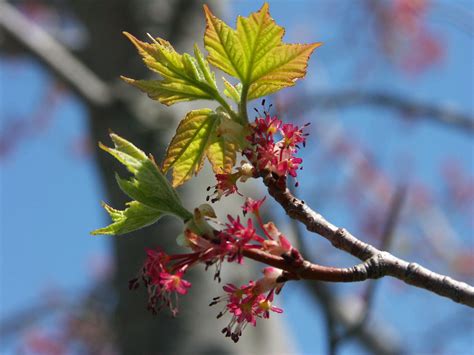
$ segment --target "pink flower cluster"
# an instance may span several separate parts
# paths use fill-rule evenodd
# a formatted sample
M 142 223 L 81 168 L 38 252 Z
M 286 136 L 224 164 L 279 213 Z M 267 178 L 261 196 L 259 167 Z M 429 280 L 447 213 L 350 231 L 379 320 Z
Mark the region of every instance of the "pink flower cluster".
M 246 225 L 242 224 L 239 216 L 235 219 L 229 215 L 228 217 L 229 223 L 226 224 L 224 229 L 217 234 L 221 242 L 227 243 L 230 247 L 227 248 L 228 252 L 227 254 L 229 262 L 236 261 L 242 264 L 242 251 L 246 249 L 260 249 L 275 255 L 279 255 L 290 252 L 293 248 L 289 242 L 278 230 L 275 225 L 271 222 L 264 224 L 263 223 L 259 210 L 265 199 L 255 200 L 247 198 L 242 208 L 244 214 L 251 213 L 255 216 L 264 235 L 263 237 L 257 233 L 251 218 L 248 218 Z
M 177 299 L 177 295 L 185 295 L 192 284 L 183 279 L 185 272 L 198 263 L 203 263 L 207 266 L 216 265 L 215 279 L 220 280 L 220 270 L 223 261 L 243 263 L 243 250 L 248 249 L 261 249 L 273 254 L 283 254 L 291 251 L 292 247 L 285 237 L 279 233 L 273 223 L 263 224 L 260 217 L 259 209 L 265 199 L 255 201 L 248 198 L 243 207 L 244 213 L 252 213 L 256 216 L 260 226 L 264 232 L 265 238 L 258 234 L 251 218 L 244 222 L 238 217 L 227 216 L 228 221 L 220 231 L 212 230 L 212 235 L 200 234 L 188 228 L 184 231 L 184 245 L 193 250 L 189 253 L 169 255 L 159 249 L 146 249 L 147 257 L 138 277 L 130 281 L 129 289 L 137 289 L 141 281 L 145 286 L 149 295 L 148 307 L 154 314 L 164 306 L 168 306 L 174 316 L 178 312 L 177 305 L 172 302 Z
M 188 229 L 185 233 L 186 244 L 193 249 L 194 253 L 188 254 L 184 254 L 180 266 L 189 266 L 197 262 L 203 262 L 209 265 L 216 264 L 216 271 L 215 278 L 220 280 L 220 267 L 223 261 L 243 263 L 243 250 L 248 249 L 261 249 L 273 254 L 278 253 L 278 255 L 292 251 L 292 246 L 288 241 L 278 230 L 272 222 L 263 225 L 259 210 L 265 199 L 255 200 L 247 198 L 245 203 L 242 207 L 244 214 L 250 213 L 254 214 L 260 227 L 264 233 L 264 237 L 258 234 L 251 217 L 245 222 L 238 217 L 227 216 L 228 221 L 220 231 L 214 231 L 212 238 L 202 236 Z
M 409 73 L 414 74 L 422 72 L 438 62 L 444 56 L 443 39 L 439 34 L 434 32 L 429 26 L 427 19 L 434 2 L 430 0 L 391 0 L 383 3 L 383 6 L 378 7 L 379 26 L 377 28 L 377 36 L 380 36 L 380 40 L 383 48 L 387 55 Z
M 228 221 L 221 230 L 216 230 L 208 224 L 206 218 L 215 217 L 213 210 L 209 210 L 210 205 L 203 205 L 195 210 L 194 219 L 188 223 L 180 242 L 191 249 L 190 253 L 168 255 L 160 249 L 146 249 L 147 257 L 138 277 L 130 281 L 129 289 L 137 289 L 142 282 L 145 286 L 148 294 L 148 309 L 155 314 L 164 307 L 168 307 L 174 317 L 178 312 L 178 296 L 186 294 L 191 286 L 190 282 L 184 279 L 184 275 L 190 268 L 199 263 L 203 263 L 207 266 L 216 265 L 215 279 L 220 281 L 220 270 L 223 261 L 242 263 L 245 250 L 254 250 L 258 249 L 274 255 L 292 255 L 296 251 L 288 241 L 278 230 L 272 222 L 263 224 L 260 214 L 260 209 L 265 199 L 257 200 L 247 198 L 242 207 L 244 214 L 253 214 L 258 222 L 257 227 L 250 217 L 245 222 L 239 217 L 227 216 Z M 264 276 L 256 282 L 251 281 L 246 285 L 239 288 L 231 284 L 224 285 L 225 296 L 213 298 L 212 305 L 225 300 L 226 304 L 218 319 L 228 312 L 233 316 L 223 333 L 237 342 L 247 324 L 256 325 L 257 318 L 268 318 L 271 312 L 281 313 L 282 309 L 272 306 L 275 293 L 279 293 L 284 283 L 283 271 L 272 267 L 266 267 L 263 272 Z M 258 226 L 263 232 L 262 236 L 257 231 Z
M 270 312 L 283 313 L 282 309 L 272 305 L 275 293 L 279 293 L 284 283 L 278 283 L 278 277 L 282 274 L 281 270 L 270 267 L 263 269 L 264 277 L 256 282 L 252 281 L 244 285 L 239 288 L 232 284 L 228 284 L 223 287 L 226 294 L 222 296 L 214 298 L 210 305 L 211 306 L 221 302 L 226 302 L 223 310 L 218 314 L 217 319 L 229 312 L 232 316 L 228 325 L 222 329 L 222 333 L 227 337 L 231 337 L 234 342 L 238 341 L 243 331 L 248 324 L 256 326 L 257 318 L 269 319 Z
M 258 171 L 269 170 L 281 177 L 285 177 L 289 175 L 293 177 L 297 177 L 297 170 L 301 168 L 302 159 L 295 156 L 301 145 L 305 146 L 306 136 L 309 135 L 302 130 L 310 124 L 307 124 L 301 128 L 290 123 L 283 124 L 281 120 L 274 116 L 273 117 L 266 113 L 265 117 L 257 117 L 254 123 L 250 125 L 251 129 L 251 133 L 247 138 L 251 146 L 242 152 Z M 276 140 L 277 132 L 281 136 L 281 140 Z
M 250 145 L 241 152 L 248 159 L 250 163 L 242 162 L 235 172 L 215 174 L 217 182 L 214 188 L 212 195 L 207 197 L 207 201 L 216 202 L 223 196 L 228 196 L 235 193 L 239 193 L 237 185 L 238 181 L 245 182 L 248 178 L 257 176 L 259 171 L 268 170 L 274 173 L 280 177 L 285 177 L 289 175 L 296 178 L 298 169 L 302 169 L 301 165 L 302 159 L 295 156 L 300 148 L 300 145 L 305 146 L 306 138 L 309 135 L 303 131 L 309 124 L 305 124 L 302 128 L 290 123 L 283 124 L 282 121 L 275 116 L 271 116 L 264 110 L 264 117 L 257 117 L 254 123 L 249 125 L 250 133 L 246 138 Z M 277 135 L 281 136 L 280 140 L 275 139 Z M 206 190 L 211 191 L 211 186 Z

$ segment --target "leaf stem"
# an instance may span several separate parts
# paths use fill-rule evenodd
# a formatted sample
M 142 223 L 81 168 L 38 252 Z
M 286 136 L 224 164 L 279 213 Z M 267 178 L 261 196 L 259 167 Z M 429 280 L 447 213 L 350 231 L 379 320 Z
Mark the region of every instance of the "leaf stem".
M 241 100 L 239 106 L 239 115 L 242 122 L 242 123 L 246 124 L 249 122 L 247 110 L 247 98 L 249 89 L 249 85 L 247 84 L 243 84 L 242 89 L 241 96 Z

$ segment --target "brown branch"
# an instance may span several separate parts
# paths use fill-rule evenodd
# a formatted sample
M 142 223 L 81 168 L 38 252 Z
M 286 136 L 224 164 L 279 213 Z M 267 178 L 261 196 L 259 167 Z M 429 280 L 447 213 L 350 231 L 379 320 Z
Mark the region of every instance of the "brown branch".
M 335 355 L 337 348 L 332 346 L 332 339 L 337 338 L 339 330 L 343 331 L 355 328 L 359 323 L 358 319 L 354 318 L 352 312 L 347 312 L 347 308 L 351 301 L 345 298 L 342 300 L 334 291 L 330 284 L 311 280 L 303 284 L 312 297 L 314 302 L 319 304 L 325 323 L 327 332 L 328 346 L 327 350 L 329 355 Z M 403 353 L 401 346 L 395 338 L 391 334 L 382 332 L 376 325 L 374 326 L 364 323 L 353 335 L 367 351 L 369 353 L 380 355 L 397 355 Z M 297 221 L 290 218 L 289 221 L 291 228 L 291 234 L 297 238 L 293 242 L 293 246 L 306 256 L 305 242 L 302 235 L 301 224 Z M 296 195 L 296 190 L 291 184 L 289 187 L 292 193 Z M 266 220 L 275 220 L 275 218 L 266 218 Z M 383 326 L 387 325 L 386 320 Z M 265 212 L 270 213 L 267 209 Z
M 288 188 L 286 188 L 286 183 L 276 179 L 269 171 L 261 175 L 270 195 L 282 206 L 288 215 L 304 224 L 309 231 L 319 234 L 328 240 L 337 248 L 345 251 L 365 262 L 352 268 L 354 275 L 353 281 L 361 281 L 365 279 L 374 279 L 386 276 L 391 276 L 399 279 L 408 284 L 428 290 L 462 304 L 474 307 L 474 287 L 446 276 L 435 273 L 415 263 L 406 261 L 396 257 L 389 253 L 378 249 L 373 246 L 361 241 L 346 230 L 335 226 L 314 211 L 301 200 L 292 195 Z M 342 272 L 339 270 L 341 280 L 343 281 Z
M 289 109 L 294 108 L 300 114 L 306 111 L 316 108 L 328 110 L 348 107 L 369 105 L 371 106 L 390 109 L 398 112 L 409 118 L 418 119 L 422 118 L 430 120 L 435 123 L 451 128 L 459 130 L 470 135 L 474 134 L 474 117 L 464 113 L 439 105 L 435 105 L 406 98 L 392 93 L 374 92 L 365 92 L 352 90 L 329 93 L 317 93 L 310 96 L 301 97 L 292 103 Z
M 246 257 L 286 271 L 284 281 L 301 279 L 334 282 L 351 282 L 364 281 L 370 278 L 374 278 L 373 274 L 369 272 L 371 261 L 370 259 L 365 262 L 349 268 L 340 268 L 330 267 L 314 264 L 306 260 L 295 258 L 291 255 L 276 256 L 258 249 L 243 249 L 242 254 Z

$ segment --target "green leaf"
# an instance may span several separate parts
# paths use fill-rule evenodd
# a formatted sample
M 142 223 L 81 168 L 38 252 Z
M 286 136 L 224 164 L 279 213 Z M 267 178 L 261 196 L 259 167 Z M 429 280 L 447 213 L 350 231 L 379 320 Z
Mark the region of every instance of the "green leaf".
M 127 208 L 124 210 L 117 210 L 113 208 L 105 203 L 103 203 L 103 206 L 110 216 L 113 222 L 113 223 L 106 227 L 98 229 L 90 233 L 93 235 L 119 235 L 131 232 L 142 228 L 152 224 L 162 217 L 163 212 L 149 207 L 136 201 L 132 201 L 127 204 Z
M 131 198 L 145 205 L 150 208 L 160 211 L 165 214 L 172 214 L 186 220 L 193 216 L 184 208 L 176 192 L 165 177 L 156 164 L 152 156 L 146 157 L 145 153 L 126 140 L 113 133 L 110 136 L 114 143 L 115 148 L 109 148 L 100 143 L 100 147 L 118 159 L 134 176 L 128 179 L 123 179 L 116 175 L 117 181 L 122 190 Z
M 307 63 L 310 56 L 314 49 L 321 45 L 319 42 L 312 44 L 294 44 L 290 45 L 286 44 L 277 47 L 272 50 L 255 65 L 251 81 L 252 83 L 249 90 L 248 98 L 249 100 L 268 95 L 278 91 L 283 88 L 293 86 L 298 78 L 302 78 L 306 75 Z
M 276 24 L 274 20 L 270 17 L 268 4 L 265 2 L 261 9 L 257 12 L 252 14 L 247 18 L 239 16 L 237 20 L 237 27 L 236 34 L 240 41 L 244 50 L 248 65 L 244 83 L 250 83 L 253 79 L 253 75 L 254 69 L 263 58 L 267 56 L 269 51 L 277 47 L 281 44 L 284 33 L 284 29 Z
M 210 85 L 217 91 L 218 91 L 218 87 L 217 86 L 215 77 L 215 73 L 210 70 L 210 67 L 208 62 L 204 57 L 196 43 L 194 46 L 194 54 L 196 58 L 198 64 L 201 71 L 204 76 L 206 82 Z
M 239 103 L 241 99 L 242 88 L 242 84 L 240 83 L 234 86 L 223 77 L 223 81 L 225 86 L 224 93 L 227 97 L 231 98 L 235 102 Z
M 166 105 L 171 105 L 178 102 L 202 99 L 212 100 L 218 95 L 218 91 L 215 79 L 215 75 L 210 70 L 209 65 L 196 45 L 194 51 L 196 58 L 188 54 L 180 54 L 176 52 L 169 42 L 159 38 L 153 39 L 153 43 L 142 42 L 129 33 L 124 32 L 124 35 L 128 37 L 138 50 L 148 68 L 158 73 L 164 79 L 158 80 L 138 80 L 122 77 L 123 80 L 135 86 L 146 93 L 153 99 L 157 100 Z
M 230 139 L 224 135 L 218 135 L 217 131 L 212 133 L 210 138 L 210 142 L 206 152 L 208 158 L 212 166 L 213 170 L 215 174 L 225 173 L 229 173 L 232 169 L 236 162 L 237 144 Z
M 201 109 L 189 112 L 183 121 L 181 121 L 169 146 L 163 164 L 163 171 L 166 172 L 171 168 L 173 169 L 172 178 L 172 183 L 175 187 L 180 185 L 187 181 L 201 169 L 204 161 L 205 153 L 209 143 L 211 135 L 215 131 L 218 120 L 217 114 L 210 109 Z
M 99 147 L 113 156 L 124 165 L 130 172 L 135 174 L 142 164 L 142 163 L 148 159 L 144 152 L 140 150 L 130 143 L 121 137 L 111 132 L 110 136 L 115 145 L 115 149 L 106 146 L 99 142 Z
M 207 23 L 204 42 L 209 54 L 209 62 L 229 74 L 240 79 L 244 87 L 249 88 L 248 98 L 253 99 L 273 93 L 285 87 L 293 86 L 297 79 L 305 77 L 307 64 L 312 51 L 322 43 L 304 44 L 286 44 L 281 41 L 284 34 L 284 29 L 276 24 L 269 14 L 269 7 L 266 2 L 259 11 L 252 14 L 248 17 L 239 17 L 237 21 L 237 28 L 234 30 L 212 14 L 208 7 L 204 6 Z
M 242 78 L 245 74 L 247 69 L 246 67 L 247 63 L 242 46 L 234 30 L 222 21 L 213 15 L 207 5 L 204 5 L 204 9 L 206 18 L 206 28 L 204 40 L 205 47 L 209 53 L 208 59 L 210 63 L 232 76 Z

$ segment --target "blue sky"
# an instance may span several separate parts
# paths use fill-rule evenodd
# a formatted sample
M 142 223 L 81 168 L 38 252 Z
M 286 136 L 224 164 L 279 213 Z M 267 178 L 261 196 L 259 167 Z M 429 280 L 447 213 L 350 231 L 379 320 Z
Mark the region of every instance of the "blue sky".
M 79 100 L 71 95 L 66 94 L 54 111 L 47 129 L 20 141 L 14 150 L 0 161 L 0 234 L 0 319 L 37 301 L 40 294 L 51 286 L 71 290 L 81 290 L 90 282 L 95 258 L 109 254 L 107 238 L 90 237 L 88 232 L 104 224 L 104 216 L 99 205 L 104 193 L 100 185 L 97 171 L 92 158 L 79 158 L 72 152 L 74 144 L 86 134 L 86 110 Z M 379 154 L 379 161 L 385 172 L 397 173 L 396 157 L 405 154 L 413 155 L 415 169 L 410 173 L 437 188 L 440 183 L 438 171 L 439 163 L 448 156 L 456 156 L 474 175 L 473 142 L 471 138 L 425 122 L 407 130 L 406 125 L 382 111 L 360 109 L 337 117 L 345 130 Z M 362 85 L 369 89 L 388 89 L 419 100 L 451 105 L 459 110 L 472 114 L 474 80 L 472 66 L 474 55 L 473 39 L 442 24 L 435 24 L 434 29 L 442 33 L 442 39 L 448 48 L 441 64 L 415 77 L 408 77 L 397 69 L 387 65 L 373 73 Z M 334 35 L 334 22 L 322 13 L 316 13 L 309 1 L 292 1 L 291 9 L 284 1 L 270 1 L 272 16 L 287 29 L 286 40 L 290 42 L 324 41 L 324 46 L 318 49 L 311 62 L 308 76 L 304 85 L 305 90 L 334 90 L 353 87 L 347 75 L 349 61 L 333 61 L 329 53 L 342 44 Z M 11 120 L 27 118 L 37 110 L 51 79 L 39 64 L 29 59 L 13 61 L 3 57 L 0 61 L 0 129 L 4 130 Z M 440 316 L 432 315 L 432 322 L 439 321 L 455 307 L 451 302 L 430 297 L 420 291 L 408 294 L 406 302 L 397 302 L 397 308 L 391 307 L 390 294 L 397 291 L 392 281 L 386 281 L 382 285 L 376 306 L 400 331 L 401 335 L 410 341 L 415 341 L 418 332 L 405 326 L 412 323 L 413 310 L 429 301 L 431 309 L 436 309 Z M 308 312 L 311 302 L 300 286 L 289 285 L 284 291 L 285 317 L 293 325 L 304 323 L 297 335 L 302 353 L 321 353 L 325 348 L 324 329 L 318 312 Z M 327 205 L 322 211 L 331 220 L 349 227 L 353 222 L 347 212 L 340 213 L 337 201 Z M 245 15 L 256 9 L 255 2 L 230 2 L 228 17 L 233 18 L 236 13 Z M 473 347 L 472 339 L 464 336 L 448 349 L 455 351 L 465 351 Z M 472 231 L 460 234 L 472 248 Z M 310 185 L 312 177 L 302 175 L 301 186 Z M 473 2 L 461 2 L 473 11 Z M 420 331 L 430 325 L 426 322 L 418 326 Z M 303 28 L 307 31 L 299 38 L 297 32 Z M 355 351 L 356 347 L 347 347 L 346 352 Z M 315 334 L 320 334 L 319 341 L 315 341 Z

